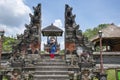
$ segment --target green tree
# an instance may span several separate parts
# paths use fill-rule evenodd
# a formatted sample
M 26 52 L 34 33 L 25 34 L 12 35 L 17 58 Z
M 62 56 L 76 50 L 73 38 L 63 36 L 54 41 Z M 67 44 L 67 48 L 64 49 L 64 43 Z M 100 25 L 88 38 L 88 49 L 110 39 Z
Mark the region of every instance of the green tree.
M 12 45 L 15 41 L 17 39 L 10 37 L 8 37 L 4 36 L 3 39 L 3 51 L 8 52 L 12 50 Z
M 99 25 L 98 26 L 93 28 L 94 29 L 88 29 L 82 34 L 85 35 L 87 37 L 89 38 L 87 39 L 90 39 L 99 33 L 97 32 L 102 29 L 107 27 L 107 26 L 111 24 L 101 24 Z

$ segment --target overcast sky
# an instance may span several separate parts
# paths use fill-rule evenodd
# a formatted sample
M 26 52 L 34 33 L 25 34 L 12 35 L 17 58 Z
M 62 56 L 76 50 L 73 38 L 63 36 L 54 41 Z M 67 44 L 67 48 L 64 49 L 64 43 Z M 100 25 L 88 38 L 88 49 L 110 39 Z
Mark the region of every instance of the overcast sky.
M 72 8 L 73 6 L 73 14 L 76 14 L 76 23 L 80 25 L 80 29 L 83 31 L 87 30 L 86 29 L 95 27 L 99 25 L 99 24 L 108 23 L 115 23 L 116 25 L 120 25 L 120 0 L 0 0 L 0 30 L 5 30 L 5 35 L 10 36 L 18 34 L 23 33 L 24 29 L 25 29 L 24 25 L 25 23 L 29 24 L 29 13 L 31 13 L 33 12 L 32 7 L 38 5 L 36 4 L 41 3 L 42 5 L 42 28 L 43 28 L 51 24 L 52 23 L 57 26 L 61 28 L 62 29 L 64 29 L 64 20 L 65 4 L 69 4 Z M 61 47 L 63 50 L 64 46 L 64 42 L 63 38 L 59 38 L 59 40 L 62 46 Z M 45 43 L 46 39 L 47 38 L 42 38 L 42 43 Z

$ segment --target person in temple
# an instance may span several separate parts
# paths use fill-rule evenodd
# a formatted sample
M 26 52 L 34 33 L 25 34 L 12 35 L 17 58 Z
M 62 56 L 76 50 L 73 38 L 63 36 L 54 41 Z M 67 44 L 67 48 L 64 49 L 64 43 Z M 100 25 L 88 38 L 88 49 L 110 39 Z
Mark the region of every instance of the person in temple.
M 49 42 L 51 43 L 49 43 L 50 45 L 50 50 L 49 51 L 51 60 L 52 59 L 54 59 L 55 52 L 57 51 L 56 48 L 56 42 L 54 38 L 51 38 Z

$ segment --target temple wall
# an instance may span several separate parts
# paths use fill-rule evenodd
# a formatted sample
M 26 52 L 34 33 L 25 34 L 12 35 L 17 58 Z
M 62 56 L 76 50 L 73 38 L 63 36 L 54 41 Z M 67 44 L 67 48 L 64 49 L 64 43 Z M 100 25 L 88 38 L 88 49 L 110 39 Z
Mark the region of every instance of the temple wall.
M 103 54 L 103 63 L 106 64 L 120 64 L 120 52 L 105 52 L 101 53 Z M 98 64 L 100 63 L 100 52 L 94 52 L 94 54 L 93 55 L 97 65 Z

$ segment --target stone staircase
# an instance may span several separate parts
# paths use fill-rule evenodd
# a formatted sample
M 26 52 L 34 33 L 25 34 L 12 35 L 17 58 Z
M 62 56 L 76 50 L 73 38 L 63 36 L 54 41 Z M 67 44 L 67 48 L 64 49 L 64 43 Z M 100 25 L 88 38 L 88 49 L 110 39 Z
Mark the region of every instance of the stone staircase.
M 49 59 L 49 56 L 45 56 L 47 57 L 42 57 L 42 61 L 41 59 L 36 65 L 34 76 L 34 80 L 70 80 L 69 77 L 68 72 L 68 68 L 65 62 L 66 61 L 62 59 L 61 56 L 56 56 L 54 60 Z

